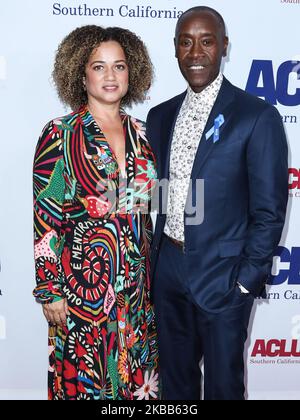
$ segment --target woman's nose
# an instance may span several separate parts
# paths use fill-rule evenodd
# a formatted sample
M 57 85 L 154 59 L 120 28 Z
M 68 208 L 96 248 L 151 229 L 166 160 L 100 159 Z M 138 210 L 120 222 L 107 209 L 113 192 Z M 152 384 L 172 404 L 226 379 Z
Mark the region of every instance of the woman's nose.
M 108 67 L 105 72 L 105 79 L 108 80 L 114 80 L 115 78 L 115 73 L 113 68 L 112 67 Z

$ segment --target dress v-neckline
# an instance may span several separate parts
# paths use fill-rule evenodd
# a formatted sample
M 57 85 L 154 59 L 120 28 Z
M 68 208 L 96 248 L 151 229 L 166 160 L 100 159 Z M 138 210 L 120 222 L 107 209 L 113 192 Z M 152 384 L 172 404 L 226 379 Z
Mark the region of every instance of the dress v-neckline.
M 86 107 L 86 111 L 90 116 L 93 122 L 95 127 L 99 130 L 99 133 L 103 135 L 100 140 L 106 144 L 109 151 L 117 166 L 119 175 L 123 178 L 127 178 L 126 159 L 126 151 L 127 147 L 126 135 L 124 135 L 125 149 L 125 172 L 122 170 L 118 160 L 115 153 L 113 149 L 109 143 L 106 136 L 105 135 L 100 126 L 89 110 L 87 105 Z M 127 114 L 123 112 L 120 112 L 121 121 L 123 126 Z
M 127 177 L 126 164 L 126 139 L 124 136 L 125 146 L 125 173 L 123 173 L 123 172 L 120 165 L 115 153 L 113 149 L 107 140 L 107 139 L 103 132 L 100 128 L 97 123 L 96 123 L 99 129 L 103 135 L 103 139 L 100 139 L 105 141 L 113 159 L 115 160 L 118 170 L 119 174 L 123 177 L 121 178 L 125 178 Z

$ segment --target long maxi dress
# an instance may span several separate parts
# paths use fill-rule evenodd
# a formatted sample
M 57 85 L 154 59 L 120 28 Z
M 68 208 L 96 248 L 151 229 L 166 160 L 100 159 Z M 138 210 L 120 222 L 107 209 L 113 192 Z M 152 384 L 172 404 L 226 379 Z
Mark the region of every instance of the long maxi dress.
M 109 399 L 113 400 L 156 399 L 160 397 L 158 370 L 157 338 L 153 308 L 150 299 L 149 268 L 149 250 L 152 232 L 151 218 L 148 210 L 152 192 L 155 186 L 156 172 L 154 157 L 146 137 L 143 123 L 121 112 L 126 147 L 126 177 L 122 176 L 115 156 L 104 135 L 88 110 L 86 105 L 77 111 L 48 123 L 39 138 L 34 159 L 34 230 L 36 281 L 34 295 L 40 303 L 51 303 L 66 297 L 70 312 L 66 327 L 49 326 L 49 364 L 48 381 L 49 399 Z

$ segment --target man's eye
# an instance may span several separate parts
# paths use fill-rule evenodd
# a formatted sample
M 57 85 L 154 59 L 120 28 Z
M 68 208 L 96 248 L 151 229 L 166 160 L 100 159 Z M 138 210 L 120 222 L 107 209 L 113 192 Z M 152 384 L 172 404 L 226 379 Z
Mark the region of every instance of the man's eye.
M 186 47 L 190 45 L 191 43 L 191 41 L 189 40 L 183 40 L 181 43 L 182 46 Z
M 203 42 L 202 42 L 204 46 L 208 46 L 212 44 L 212 40 L 203 40 Z

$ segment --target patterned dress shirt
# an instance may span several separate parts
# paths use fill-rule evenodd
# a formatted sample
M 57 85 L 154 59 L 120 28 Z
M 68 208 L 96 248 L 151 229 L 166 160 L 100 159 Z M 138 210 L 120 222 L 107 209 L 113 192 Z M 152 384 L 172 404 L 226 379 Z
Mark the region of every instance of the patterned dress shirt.
M 175 126 L 171 148 L 168 201 L 166 225 L 164 231 L 165 235 L 180 241 L 184 241 L 184 212 L 189 188 L 192 169 L 199 144 L 209 117 L 221 87 L 223 80 L 223 75 L 220 73 L 216 80 L 204 90 L 200 93 L 196 93 L 188 86 L 187 94 L 179 113 Z

